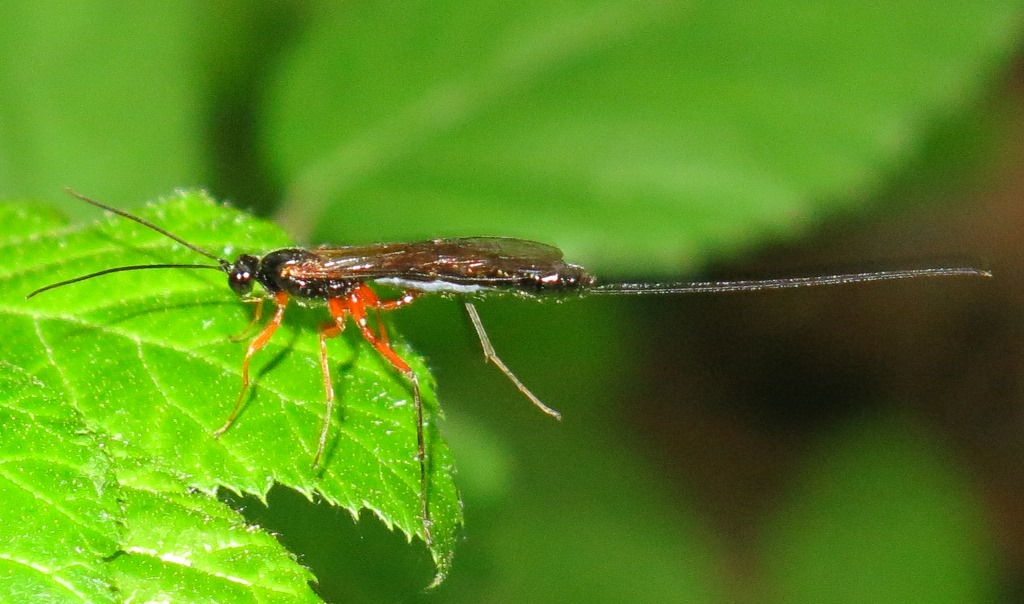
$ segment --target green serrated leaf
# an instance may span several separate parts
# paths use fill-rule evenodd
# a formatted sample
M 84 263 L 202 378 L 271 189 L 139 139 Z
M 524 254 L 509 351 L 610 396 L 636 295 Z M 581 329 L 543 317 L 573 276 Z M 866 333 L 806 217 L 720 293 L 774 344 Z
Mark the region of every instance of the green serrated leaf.
M 164 262 L 197 263 L 196 254 L 156 233 L 119 217 L 93 224 L 25 235 L 0 236 L 0 247 L 9 259 L 0 276 L 7 284 L 0 298 L 0 312 L 9 328 L 0 349 L 0 357 L 22 365 L 46 383 L 63 384 L 67 399 L 119 458 L 149 465 L 210 496 L 220 487 L 263 497 L 275 482 L 346 508 L 354 515 L 368 508 L 388 526 L 422 538 L 414 411 L 407 383 L 351 330 L 328 342 L 337 399 L 326 456 L 318 470 L 311 467 L 325 407 L 315 328 L 328 317 L 322 308 L 290 307 L 278 335 L 252 360 L 253 385 L 240 418 L 219 440 L 211 433 L 224 422 L 238 395 L 244 343 L 230 340 L 248 326 L 252 305 L 240 303 L 227 287 L 225 275 L 210 270 L 161 270 L 119 273 L 52 290 L 26 301 L 25 294 L 43 285 L 115 266 Z M 225 257 L 283 247 L 289 243 L 276 227 L 217 204 L 201 193 L 184 193 L 147 208 L 140 214 L 198 246 Z M 421 376 L 429 422 L 431 509 L 434 524 L 431 552 L 442 580 L 450 563 L 461 510 L 453 481 L 450 455 L 435 426 L 436 405 L 423 362 L 396 336 L 393 345 Z
M 111 560 L 113 576 L 125 601 L 200 602 L 215 594 L 218 602 L 253 602 L 266 603 L 321 602 L 307 584 L 314 579 L 311 573 L 296 562 L 271 535 L 247 525 L 238 513 L 215 499 L 188 491 L 179 480 L 141 469 L 120 473 L 126 532 L 122 546 L 124 554 Z
M 860 201 L 898 162 L 912 156 L 935 120 L 978 94 L 1019 36 L 1020 2 L 1003 0 L 835 5 L 811 0 L 789 0 L 754 4 L 613 0 L 499 3 L 453 1 L 405 2 L 399 10 L 386 1 L 347 5 L 332 19 L 316 19 L 279 72 L 270 99 L 266 150 L 290 192 L 280 217 L 294 232 L 334 241 L 361 236 L 355 228 L 374 225 L 373 236 L 394 239 L 498 233 L 558 243 L 568 254 L 602 270 L 678 272 L 710 255 L 735 250 L 774 233 L 798 233 L 826 213 Z
M 122 534 L 117 487 L 107 458 L 100 445 L 101 439 L 88 431 L 72 406 L 64 404 L 52 391 L 22 368 L 0 359 L 0 502 L 0 597 L 6 601 L 36 602 L 53 601 L 115 602 L 114 579 L 103 561 L 117 553 Z

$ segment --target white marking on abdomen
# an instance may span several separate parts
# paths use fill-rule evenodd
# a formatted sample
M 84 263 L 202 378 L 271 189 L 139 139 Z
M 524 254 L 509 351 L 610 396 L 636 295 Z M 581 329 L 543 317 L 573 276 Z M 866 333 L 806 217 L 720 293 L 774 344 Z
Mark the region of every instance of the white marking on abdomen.
M 394 277 L 376 279 L 375 282 L 396 286 L 401 289 L 418 291 L 430 293 L 441 293 L 445 292 L 454 293 L 475 293 L 492 289 L 493 288 L 477 284 L 461 284 L 448 282 L 441 280 L 425 281 L 410 280 Z

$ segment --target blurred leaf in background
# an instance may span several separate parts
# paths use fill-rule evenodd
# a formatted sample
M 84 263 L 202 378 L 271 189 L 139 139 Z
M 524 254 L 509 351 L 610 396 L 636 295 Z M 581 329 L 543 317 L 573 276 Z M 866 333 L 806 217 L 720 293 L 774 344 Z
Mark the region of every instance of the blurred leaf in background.
M 764 557 L 782 593 L 776 594 L 780 602 L 867 601 L 976 602 L 991 601 L 995 566 L 990 547 L 985 540 L 980 502 L 962 476 L 949 470 L 957 464 L 910 422 L 895 416 L 867 419 L 831 435 L 812 458 L 811 466 L 803 469 L 786 505 L 779 510 L 768 532 Z
M 818 1 L 746 4 L 653 2 L 541 2 L 516 5 L 414 2 L 397 9 L 385 2 L 356 3 L 316 21 L 288 54 L 270 90 L 265 141 L 272 167 L 288 188 L 280 219 L 297 233 L 321 240 L 356 237 L 376 219 L 393 239 L 427 234 L 474 235 L 501 227 L 506 234 L 557 242 L 573 256 L 612 270 L 674 272 L 773 233 L 798 232 L 830 212 L 864 201 L 862 194 L 897 167 L 892 162 L 913 153 L 932 124 L 950 115 L 1005 58 L 1016 27 L 1011 3 L 933 5 L 924 1 L 842 7 Z
M 103 198 L 140 201 L 168 193 L 175 187 L 202 185 L 209 174 L 203 127 L 207 84 L 202 77 L 203 52 L 201 28 L 196 28 L 194 8 L 186 4 L 126 5 L 110 2 L 80 2 L 73 5 L 45 0 L 41 2 L 9 2 L 0 7 L 0 21 L 6 24 L 0 40 L 0 190 L 2 197 L 55 199 L 63 186 L 72 186 Z
M 299 241 L 344 243 L 459 235 L 516 235 L 560 245 L 570 258 L 606 275 L 680 275 L 713 259 L 738 258 L 764 241 L 793 239 L 823 220 L 898 215 L 897 203 L 882 205 L 871 197 L 892 181 L 913 183 L 922 157 L 957 165 L 965 143 L 995 149 L 974 125 L 1019 45 L 1022 3 L 1005 1 L 852 5 L 797 0 L 751 5 L 608 0 L 515 4 L 468 2 L 218 2 L 153 9 L 95 1 L 75 6 L 10 1 L 0 14 L 0 197 L 56 200 L 66 184 L 121 207 L 142 202 L 181 186 L 208 185 L 215 196 L 274 215 Z M 769 547 L 758 554 L 699 502 L 707 499 L 700 483 L 678 479 L 676 464 L 651 451 L 656 434 L 640 431 L 653 403 L 644 375 L 683 376 L 696 356 L 674 329 L 700 321 L 672 302 L 592 300 L 542 305 L 500 299 L 480 306 L 499 354 L 566 420 L 559 425 L 538 414 L 484 364 L 453 303 L 420 301 L 395 318 L 436 371 L 466 513 L 466 527 L 448 584 L 423 598 L 456 601 L 619 601 L 641 593 L 660 600 L 715 601 L 807 594 L 829 574 L 800 561 L 839 565 L 846 554 L 815 555 L 835 539 L 827 519 L 843 518 L 835 498 L 858 480 L 788 492 L 804 502 L 781 510 L 782 519 L 743 518 L 752 525 L 771 524 Z M 325 600 L 408 598 L 423 586 L 424 562 L 397 536 L 272 491 L 269 509 L 252 500 L 232 501 L 314 567 Z M 901 473 L 938 473 L 922 490 L 944 501 L 920 530 L 944 545 L 928 557 L 894 546 L 879 576 L 899 577 L 931 559 L 935 569 L 961 564 L 950 592 L 969 598 L 995 589 L 977 500 L 962 486 L 967 468 L 948 461 L 942 447 L 921 446 L 917 430 L 895 430 L 844 450 L 841 437 L 807 453 L 809 466 L 827 466 L 835 448 L 886 485 L 894 482 L 879 459 L 912 450 Z M 784 464 L 782 448 L 768 428 L 760 458 Z M 938 151 L 928 145 L 949 123 L 970 123 Z M 816 404 L 826 409 L 849 393 L 822 387 Z M 681 404 L 697 410 L 716 401 L 696 391 Z M 779 485 L 756 483 L 748 486 L 763 497 Z M 743 492 L 729 490 L 713 501 L 735 501 Z M 722 429 L 723 450 L 737 433 Z M 670 349 L 655 341 L 672 333 Z

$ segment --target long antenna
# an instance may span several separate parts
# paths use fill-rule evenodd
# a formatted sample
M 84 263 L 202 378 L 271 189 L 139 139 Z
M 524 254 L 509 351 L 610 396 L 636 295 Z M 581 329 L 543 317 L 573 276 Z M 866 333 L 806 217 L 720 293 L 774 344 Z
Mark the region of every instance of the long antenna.
M 787 289 L 828 285 L 836 285 L 920 278 L 947 277 L 991 277 L 992 273 L 986 270 L 969 267 L 942 267 L 932 268 L 895 270 L 799 277 L 727 281 L 686 282 L 680 283 L 615 283 L 592 286 L 587 293 L 598 295 L 646 295 L 737 292 Z
M 65 188 L 65 192 L 80 200 L 133 221 L 155 231 L 168 238 L 202 255 L 217 261 L 217 266 L 207 265 L 167 263 L 146 265 L 130 265 L 106 269 L 44 286 L 33 291 L 25 297 L 29 299 L 43 292 L 74 283 L 113 273 L 138 270 L 172 268 L 197 269 L 211 269 L 229 273 L 232 267 L 230 262 L 186 241 L 162 228 L 144 219 L 85 196 L 69 188 Z
M 154 264 L 152 265 L 133 265 L 117 267 L 103 270 L 48 285 L 37 289 L 26 295 L 26 299 L 29 299 L 40 293 L 63 286 L 108 274 L 119 272 L 148 269 L 176 268 L 195 269 L 209 269 L 223 271 L 222 267 L 211 265 L 171 264 Z
M 65 188 L 65 192 L 75 197 L 80 200 L 138 223 L 159 233 L 183 245 L 192 250 L 216 261 L 221 265 L 221 270 L 227 271 L 230 266 L 230 262 L 190 243 L 160 227 L 132 214 L 87 197 L 69 188 Z

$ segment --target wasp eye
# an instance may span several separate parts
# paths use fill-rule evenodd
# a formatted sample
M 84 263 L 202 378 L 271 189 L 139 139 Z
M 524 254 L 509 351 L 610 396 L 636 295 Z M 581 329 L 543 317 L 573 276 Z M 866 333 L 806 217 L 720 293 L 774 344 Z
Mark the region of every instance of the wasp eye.
M 238 296 L 244 296 L 248 294 L 252 291 L 254 278 L 258 269 L 259 259 L 253 256 L 247 255 L 241 255 L 231 266 L 228 274 L 230 287 Z

